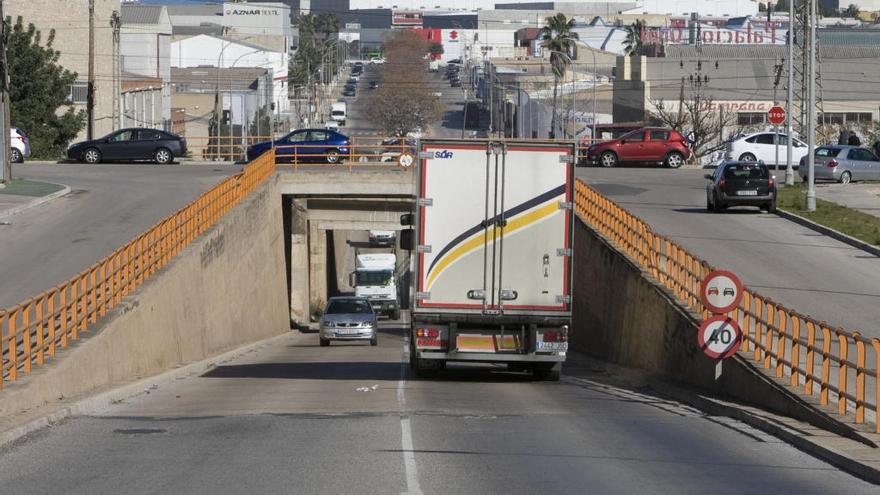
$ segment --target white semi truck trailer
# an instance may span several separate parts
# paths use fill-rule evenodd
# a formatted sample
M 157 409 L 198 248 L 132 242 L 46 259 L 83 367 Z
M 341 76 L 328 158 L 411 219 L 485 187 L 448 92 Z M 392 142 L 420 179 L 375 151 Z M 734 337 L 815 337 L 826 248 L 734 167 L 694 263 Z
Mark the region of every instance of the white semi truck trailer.
M 412 295 L 410 341 L 411 368 L 420 376 L 444 368 L 447 362 L 473 362 L 506 363 L 509 370 L 532 371 L 540 379 L 557 380 L 567 351 L 571 309 L 574 146 L 557 143 L 424 140 L 420 143 L 416 188 L 418 192 L 415 213 L 402 216 L 401 223 L 412 227 L 401 232 L 401 246 L 415 252 L 412 257 L 415 288 Z

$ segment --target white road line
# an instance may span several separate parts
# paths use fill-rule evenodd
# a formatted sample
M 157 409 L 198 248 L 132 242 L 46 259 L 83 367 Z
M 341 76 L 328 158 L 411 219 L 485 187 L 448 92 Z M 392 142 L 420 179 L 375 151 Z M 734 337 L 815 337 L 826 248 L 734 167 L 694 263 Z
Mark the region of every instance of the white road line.
M 400 411 L 401 435 L 401 448 L 403 455 L 406 475 L 407 495 L 424 495 L 419 484 L 417 468 L 413 446 L 410 417 L 405 410 L 406 401 L 405 394 L 406 371 L 409 359 L 409 337 L 406 333 L 404 340 L 403 350 L 401 360 L 400 376 L 397 389 L 397 395 Z

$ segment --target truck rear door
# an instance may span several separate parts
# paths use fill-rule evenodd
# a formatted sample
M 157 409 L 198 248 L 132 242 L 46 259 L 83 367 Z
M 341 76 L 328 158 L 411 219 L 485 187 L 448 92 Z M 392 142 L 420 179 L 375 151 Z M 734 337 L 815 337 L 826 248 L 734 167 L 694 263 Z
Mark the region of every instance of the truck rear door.
M 571 202 L 573 146 L 557 144 L 422 141 L 419 195 L 419 235 L 417 311 L 465 311 L 487 315 L 531 313 L 567 314 L 569 310 Z

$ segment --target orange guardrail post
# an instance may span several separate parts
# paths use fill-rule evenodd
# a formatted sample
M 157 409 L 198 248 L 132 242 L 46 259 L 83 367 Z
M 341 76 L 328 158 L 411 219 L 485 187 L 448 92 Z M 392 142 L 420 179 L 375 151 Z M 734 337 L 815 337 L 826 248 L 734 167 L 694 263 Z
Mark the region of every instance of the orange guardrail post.
M 822 359 L 822 368 L 820 382 L 820 405 L 827 405 L 829 400 L 830 368 L 831 332 L 824 323 L 819 324 L 823 334 Z
M 813 390 L 815 370 L 815 339 L 816 331 L 815 322 L 812 320 L 807 320 L 807 350 L 805 368 L 806 372 L 805 383 L 805 393 L 810 396 L 813 394 Z
M 789 313 L 792 323 L 792 336 L 791 359 L 791 375 L 790 386 L 799 386 L 799 373 L 798 369 L 800 365 L 800 334 L 801 318 L 796 312 Z
M 875 374 L 874 378 L 875 386 L 875 432 L 880 434 L 880 338 L 873 337 L 871 341 L 872 346 L 874 350 L 876 363 L 875 364 Z M 0 328 L 2 328 L 1 324 Z
M 15 306 L 8 312 L 7 331 L 7 347 L 9 367 L 9 381 L 13 381 L 17 380 L 18 361 L 17 330 L 16 322 L 18 317 L 19 306 Z
M 855 420 L 858 425 L 865 422 L 865 378 L 866 348 L 865 344 L 861 339 L 861 333 L 855 330 L 852 335 L 856 345 L 856 390 L 855 413 Z
M 838 379 L 838 413 L 841 415 L 846 415 L 847 401 L 845 396 L 847 392 L 848 372 L 848 367 L 847 363 L 848 355 L 848 342 L 846 336 L 840 333 L 839 334 L 840 328 L 835 329 L 838 334 L 838 348 L 840 356 Z
M 0 391 L 4 387 L 5 365 L 3 357 L 4 353 L 5 333 L 4 329 L 6 328 L 8 320 L 7 319 L 7 314 L 5 310 L 0 310 Z
M 776 310 L 778 318 L 778 332 L 776 344 L 776 368 L 775 372 L 777 378 L 782 378 L 784 375 L 785 347 L 787 335 L 787 325 L 788 321 L 786 310 L 779 304 L 776 305 Z

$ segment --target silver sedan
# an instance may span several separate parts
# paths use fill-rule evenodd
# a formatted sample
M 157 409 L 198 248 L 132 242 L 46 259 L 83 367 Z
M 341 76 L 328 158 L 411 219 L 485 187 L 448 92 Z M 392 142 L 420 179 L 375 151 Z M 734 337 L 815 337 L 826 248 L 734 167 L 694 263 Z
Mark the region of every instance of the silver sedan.
M 880 180 L 880 159 L 869 150 L 855 146 L 845 145 L 827 145 L 816 148 L 814 155 L 814 172 L 816 180 L 831 180 L 846 184 L 852 181 L 869 180 Z M 808 172 L 805 156 L 800 162 L 798 172 L 803 180 L 807 182 Z
M 348 297 L 331 297 L 328 302 L 323 313 L 320 323 L 319 337 L 321 346 L 329 346 L 331 340 L 347 341 L 368 340 L 371 346 L 377 346 L 377 318 L 367 298 L 346 296 Z

